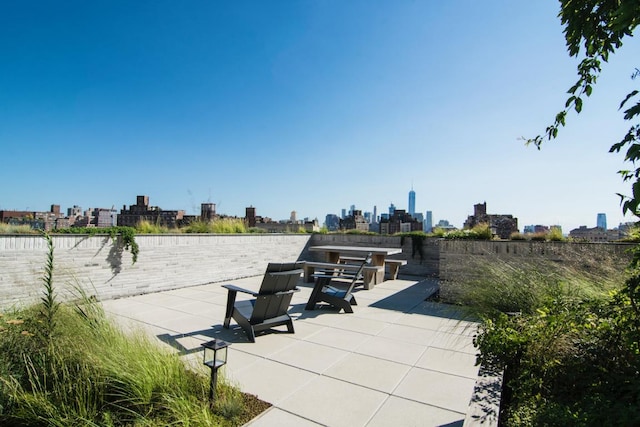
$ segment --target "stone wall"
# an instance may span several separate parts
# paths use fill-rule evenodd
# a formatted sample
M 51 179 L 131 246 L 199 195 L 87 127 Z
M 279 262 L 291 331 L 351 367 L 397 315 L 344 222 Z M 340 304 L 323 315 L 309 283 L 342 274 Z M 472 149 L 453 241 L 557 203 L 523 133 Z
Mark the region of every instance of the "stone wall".
M 52 235 L 55 248 L 55 285 L 62 298 L 67 298 L 76 285 L 100 299 L 107 299 L 216 282 L 231 281 L 235 279 L 263 274 L 268 262 L 283 262 L 299 260 L 321 260 L 322 254 L 308 251 L 308 247 L 314 245 L 339 245 L 401 247 L 403 252 L 391 258 L 406 259 L 408 264 L 399 268 L 400 278 L 440 277 L 442 289 L 446 292 L 448 284 L 462 277 L 467 279 L 479 274 L 478 263 L 497 260 L 515 262 L 570 264 L 587 269 L 597 269 L 606 263 L 615 263 L 617 268 L 623 269 L 631 258 L 627 251 L 632 245 L 626 244 L 507 241 L 473 241 L 426 238 L 420 247 L 415 247 L 411 238 L 379 235 L 333 234 L 248 234 L 226 235 L 202 234 L 136 235 L 140 250 L 137 264 L 132 264 L 131 254 L 107 236 Z M 41 278 L 43 274 L 47 249 L 46 242 L 41 236 L 25 235 L 0 236 L 0 309 L 31 303 L 39 300 L 42 290 Z
M 487 266 L 491 266 L 495 271 L 510 265 L 524 269 L 531 268 L 548 272 L 569 271 L 577 270 L 586 276 L 597 277 L 611 277 L 627 267 L 632 257 L 628 250 L 635 245 L 628 243 L 581 243 L 559 242 L 505 241 L 439 240 L 439 265 L 440 293 L 445 299 L 454 300 L 461 286 L 465 286 L 484 275 Z
M 268 262 L 286 262 L 298 260 L 309 240 L 310 235 L 241 234 L 235 235 L 182 234 L 178 235 L 139 235 L 135 237 L 140 249 L 137 263 L 133 265 L 130 253 L 122 250 L 122 246 L 107 236 L 96 236 L 54 235 L 54 282 L 61 299 L 68 299 L 76 286 L 80 286 L 89 294 L 101 299 L 107 299 L 215 282 L 219 282 L 263 274 Z M 42 237 L 30 235 L 0 236 L 0 310 L 39 301 L 42 290 L 42 279 L 48 246 Z

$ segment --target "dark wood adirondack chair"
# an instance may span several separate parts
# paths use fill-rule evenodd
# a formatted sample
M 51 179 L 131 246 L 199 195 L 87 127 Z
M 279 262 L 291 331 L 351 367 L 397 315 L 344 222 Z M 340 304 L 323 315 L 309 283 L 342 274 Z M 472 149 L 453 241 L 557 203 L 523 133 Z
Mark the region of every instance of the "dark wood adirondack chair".
M 353 313 L 352 305 L 357 305 L 356 300 L 352 293 L 355 286 L 363 280 L 363 268 L 371 263 L 371 254 L 368 254 L 360 266 L 355 272 L 351 271 L 342 270 L 337 266 L 334 270 L 312 275 L 316 278 L 316 283 L 306 306 L 305 310 L 311 310 L 315 309 L 316 304 L 320 302 L 325 302 L 335 307 L 342 309 L 347 313 Z
M 294 333 L 293 321 L 287 312 L 294 292 L 300 291 L 296 286 L 303 271 L 301 263 L 269 263 L 258 292 L 254 292 L 231 284 L 222 285 L 228 290 L 227 307 L 223 326 L 228 329 L 232 318 L 243 328 L 251 342 L 255 342 L 255 336 L 257 332 L 267 330 L 277 326 L 286 325 L 289 333 Z M 252 295 L 255 299 L 235 302 L 238 291 Z

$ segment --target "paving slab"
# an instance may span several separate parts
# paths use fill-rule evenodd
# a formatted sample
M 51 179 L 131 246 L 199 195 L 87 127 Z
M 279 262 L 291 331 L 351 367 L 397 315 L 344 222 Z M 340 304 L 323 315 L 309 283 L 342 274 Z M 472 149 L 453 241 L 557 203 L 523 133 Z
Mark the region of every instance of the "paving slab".
M 410 366 L 415 365 L 428 347 L 424 345 L 416 344 L 406 341 L 401 341 L 381 336 L 371 337 L 353 350 L 354 352 L 404 364 Z
M 257 361 L 247 368 L 233 373 L 229 372 L 227 378 L 234 384 L 236 384 L 245 392 L 256 395 L 257 397 L 274 405 L 279 406 L 283 400 L 291 396 L 301 393 L 305 386 L 318 377 L 314 373 L 267 359 L 262 359 Z M 294 409 L 292 413 L 297 413 Z
M 409 371 L 411 367 L 404 364 L 360 354 L 351 353 L 346 356 L 334 364 L 323 373 L 326 376 L 390 394 L 401 382 Z
M 396 389 L 394 395 L 402 397 L 463 414 L 467 411 L 472 395 L 476 380 L 421 368 L 411 368 L 410 372 Z
M 227 291 L 216 283 L 102 302 L 105 311 L 129 330 L 143 330 L 184 356 L 188 363 L 201 364 L 201 343 L 218 337 L 230 343 L 228 362 L 221 372 L 228 381 L 272 404 L 271 408 L 248 424 L 252 427 L 273 426 L 462 426 L 478 375 L 472 339 L 475 325 L 451 307 L 424 300 L 434 289 L 434 281 L 394 280 L 384 282 L 367 291 L 359 290 L 356 295 L 358 303 L 351 315 L 325 305 L 309 312 L 304 309 L 313 287 L 300 280 L 298 292 L 294 294 L 289 312 L 294 320 L 295 334 L 289 334 L 284 327 L 258 335 L 255 343 L 250 343 L 242 329 L 232 321 L 230 330 L 222 327 Z M 232 281 L 238 286 L 251 290 L 259 289 L 262 276 Z M 250 295 L 239 295 L 239 299 L 251 299 Z
M 368 424 L 367 427 L 421 427 L 432 426 L 463 427 L 464 414 L 402 398 L 391 396 Z
M 323 376 L 316 376 L 313 380 L 307 383 L 286 399 L 280 402 L 278 406 L 283 409 L 297 414 L 302 417 L 328 426 L 343 427 L 352 427 L 365 426 L 380 408 L 389 395 L 384 393 L 336 379 Z
M 281 427 L 317 427 L 322 425 L 289 412 L 284 411 L 276 407 L 271 407 L 260 416 L 245 425 L 248 427 L 272 427 L 276 426 Z

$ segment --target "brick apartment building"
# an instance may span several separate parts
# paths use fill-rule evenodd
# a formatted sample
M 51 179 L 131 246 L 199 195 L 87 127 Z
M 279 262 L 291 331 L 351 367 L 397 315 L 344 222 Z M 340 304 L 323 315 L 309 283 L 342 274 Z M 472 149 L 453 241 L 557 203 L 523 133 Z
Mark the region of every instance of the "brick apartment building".
M 130 205 L 128 210 L 125 204 L 117 218 L 117 225 L 134 227 L 142 221 L 147 221 L 151 223 L 171 228 L 175 228 L 181 224 L 185 216 L 184 210 L 162 210 L 160 207 L 149 206 L 149 196 L 137 196 L 136 205 Z

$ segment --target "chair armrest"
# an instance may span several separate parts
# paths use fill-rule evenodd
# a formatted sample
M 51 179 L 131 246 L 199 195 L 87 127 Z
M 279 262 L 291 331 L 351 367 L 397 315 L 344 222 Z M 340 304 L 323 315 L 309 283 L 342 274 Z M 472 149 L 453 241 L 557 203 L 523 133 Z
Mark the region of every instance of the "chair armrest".
M 222 287 L 234 292 L 240 292 L 244 293 L 249 294 L 255 297 L 259 295 L 259 294 L 253 291 L 249 290 L 230 284 L 224 284 L 226 285 L 222 285 Z

